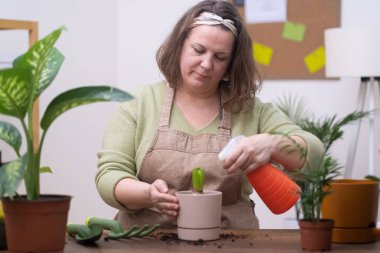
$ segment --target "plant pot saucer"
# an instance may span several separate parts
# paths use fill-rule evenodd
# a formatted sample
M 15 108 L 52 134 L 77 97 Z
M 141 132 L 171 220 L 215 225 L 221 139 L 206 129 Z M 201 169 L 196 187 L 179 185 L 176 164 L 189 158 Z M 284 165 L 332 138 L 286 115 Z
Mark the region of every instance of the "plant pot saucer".
M 178 238 L 182 240 L 193 241 L 197 241 L 201 240 L 206 241 L 215 240 L 219 239 L 220 232 L 220 228 L 199 229 L 195 229 L 183 228 L 178 227 L 177 231 L 178 235 Z
M 374 242 L 376 241 L 376 237 L 375 233 L 374 228 L 333 228 L 333 232 L 332 241 L 334 243 L 369 243 Z

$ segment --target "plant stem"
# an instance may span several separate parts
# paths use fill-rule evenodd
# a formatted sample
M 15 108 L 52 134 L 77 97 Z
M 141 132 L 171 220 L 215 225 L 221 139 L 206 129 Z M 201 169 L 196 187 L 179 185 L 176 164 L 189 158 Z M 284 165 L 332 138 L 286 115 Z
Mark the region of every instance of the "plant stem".
M 40 163 L 42 148 L 46 134 L 47 129 L 42 133 L 40 142 L 38 148 L 36 155 L 36 167 L 37 165 L 39 169 L 40 167 Z
M 28 108 L 28 129 L 24 122 L 23 125 L 26 137 L 27 145 L 27 167 L 25 172 L 24 179 L 27 195 L 27 200 L 34 200 L 38 198 L 39 194 L 39 171 L 35 171 L 39 169 L 39 161 L 36 161 L 36 156 L 34 148 L 33 127 L 33 99 L 31 99 Z

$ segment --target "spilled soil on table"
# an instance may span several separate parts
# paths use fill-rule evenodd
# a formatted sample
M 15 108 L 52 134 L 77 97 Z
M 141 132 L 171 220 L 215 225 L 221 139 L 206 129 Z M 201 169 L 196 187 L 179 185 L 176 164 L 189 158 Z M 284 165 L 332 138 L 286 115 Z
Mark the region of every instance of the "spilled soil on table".
M 210 241 L 199 240 L 197 241 L 186 241 L 179 239 L 177 233 L 176 233 L 159 232 L 154 235 L 151 236 L 156 237 L 161 241 L 166 242 L 166 244 L 171 245 L 187 245 L 204 246 L 202 245 L 209 246 L 215 246 L 219 248 L 221 248 L 226 244 L 224 243 L 231 244 L 232 244 L 239 241 L 244 239 L 247 238 L 247 235 L 237 235 L 233 233 L 222 233 L 220 234 L 220 238 L 218 240 Z M 254 245 L 251 242 L 250 245 Z

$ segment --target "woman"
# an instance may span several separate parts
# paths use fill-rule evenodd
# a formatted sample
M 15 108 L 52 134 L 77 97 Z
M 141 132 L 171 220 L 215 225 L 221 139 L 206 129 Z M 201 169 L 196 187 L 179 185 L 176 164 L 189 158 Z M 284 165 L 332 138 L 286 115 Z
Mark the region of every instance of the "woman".
M 103 148 L 99 153 L 98 173 L 96 179 L 98 191 L 105 202 L 121 211 L 116 218 L 127 227 L 132 224 L 159 223 L 164 227 L 174 226 L 179 207 L 178 201 L 174 194 L 177 190 L 189 190 L 191 186 L 191 172 L 194 167 L 204 166 L 206 176 L 205 189 L 222 191 L 223 197 L 222 226 L 226 228 L 258 228 L 258 221 L 254 213 L 254 205 L 249 198 L 252 188 L 245 175 L 268 162 L 273 161 L 281 164 L 289 171 L 318 167 L 324 153 L 323 146 L 317 138 L 294 125 L 271 105 L 263 103 L 255 96 L 261 84 L 252 55 L 252 42 L 235 7 L 227 1 L 215 1 L 207 0 L 199 3 L 186 12 L 178 22 L 169 36 L 157 52 L 157 63 L 166 80 L 143 88 L 135 95 L 136 99 L 122 105 L 108 127 L 104 137 Z M 241 134 L 248 136 L 241 141 L 233 153 L 222 163 L 216 156 L 231 138 Z M 295 143 L 307 150 L 307 156 L 303 157 L 297 152 L 289 153 L 284 147 Z M 282 135 L 271 135 L 274 131 Z

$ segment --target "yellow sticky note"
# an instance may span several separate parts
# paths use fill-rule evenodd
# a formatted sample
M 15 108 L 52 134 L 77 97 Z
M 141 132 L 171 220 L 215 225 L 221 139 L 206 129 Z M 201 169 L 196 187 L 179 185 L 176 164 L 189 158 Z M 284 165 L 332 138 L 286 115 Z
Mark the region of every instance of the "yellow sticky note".
M 310 53 L 305 57 L 304 56 L 304 61 L 308 70 L 312 74 L 318 71 L 324 67 L 325 65 L 325 50 L 323 46 L 321 46 L 319 47 Z
M 269 66 L 271 62 L 273 53 L 274 52 L 273 48 L 266 45 L 260 43 L 254 42 L 253 45 L 253 54 L 255 61 L 262 65 Z

